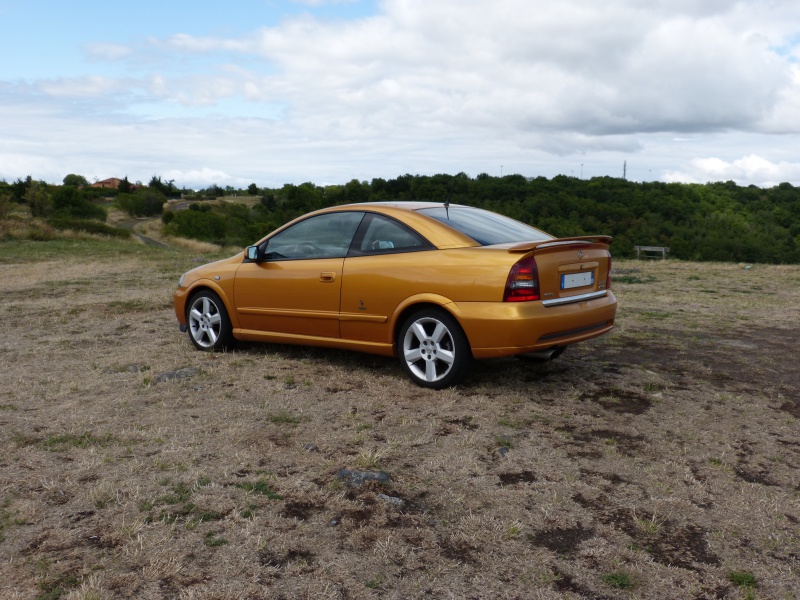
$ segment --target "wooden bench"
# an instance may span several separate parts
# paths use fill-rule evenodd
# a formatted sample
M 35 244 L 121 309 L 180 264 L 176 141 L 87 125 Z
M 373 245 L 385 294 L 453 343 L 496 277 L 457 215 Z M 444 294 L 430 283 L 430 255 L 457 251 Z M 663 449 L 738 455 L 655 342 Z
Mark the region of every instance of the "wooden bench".
M 644 256 L 644 258 L 655 258 L 659 256 L 663 259 L 665 259 L 669 251 L 669 247 L 647 246 L 635 246 L 636 254 L 638 260 Z

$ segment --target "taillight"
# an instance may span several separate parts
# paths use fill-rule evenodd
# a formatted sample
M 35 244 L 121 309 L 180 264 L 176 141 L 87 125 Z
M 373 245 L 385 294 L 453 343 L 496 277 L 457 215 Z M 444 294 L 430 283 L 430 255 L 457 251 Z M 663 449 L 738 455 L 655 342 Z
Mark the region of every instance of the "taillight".
M 538 269 L 534 258 L 532 256 L 521 259 L 513 266 L 508 276 L 503 299 L 504 302 L 517 302 L 534 301 L 540 299 L 540 294 L 538 276 Z
M 612 261 L 611 256 L 609 253 L 608 260 L 608 271 L 606 281 L 606 289 L 611 289 L 611 281 L 612 265 Z

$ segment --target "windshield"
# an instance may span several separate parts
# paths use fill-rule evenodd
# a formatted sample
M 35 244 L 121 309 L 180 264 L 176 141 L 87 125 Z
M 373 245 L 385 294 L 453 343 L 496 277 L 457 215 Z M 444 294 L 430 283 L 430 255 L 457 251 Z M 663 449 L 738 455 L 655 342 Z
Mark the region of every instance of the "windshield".
M 492 212 L 476 208 L 460 206 L 452 206 L 448 208 L 438 207 L 420 209 L 420 212 L 452 227 L 483 245 L 549 240 L 554 238 L 546 233 L 520 222 Z

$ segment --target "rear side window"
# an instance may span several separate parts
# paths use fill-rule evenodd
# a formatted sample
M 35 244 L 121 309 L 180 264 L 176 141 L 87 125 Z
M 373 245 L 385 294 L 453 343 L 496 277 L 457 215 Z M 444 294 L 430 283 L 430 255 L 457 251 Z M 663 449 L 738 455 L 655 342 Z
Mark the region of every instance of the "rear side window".
M 364 221 L 351 250 L 353 256 L 417 251 L 431 248 L 430 243 L 417 233 L 394 219 L 378 214 L 368 214 Z
M 549 240 L 553 237 L 537 229 L 520 222 L 492 212 L 470 207 L 454 206 L 447 208 L 441 207 L 420 209 L 419 212 L 435 219 L 470 237 L 481 245 L 487 245 Z

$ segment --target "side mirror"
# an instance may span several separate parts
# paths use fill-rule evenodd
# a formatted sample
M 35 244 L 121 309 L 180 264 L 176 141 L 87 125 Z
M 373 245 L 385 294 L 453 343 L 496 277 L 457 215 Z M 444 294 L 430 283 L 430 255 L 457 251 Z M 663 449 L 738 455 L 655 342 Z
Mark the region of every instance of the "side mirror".
M 248 246 L 246 249 L 246 256 L 248 260 L 255 262 L 260 262 L 261 258 L 258 246 Z

